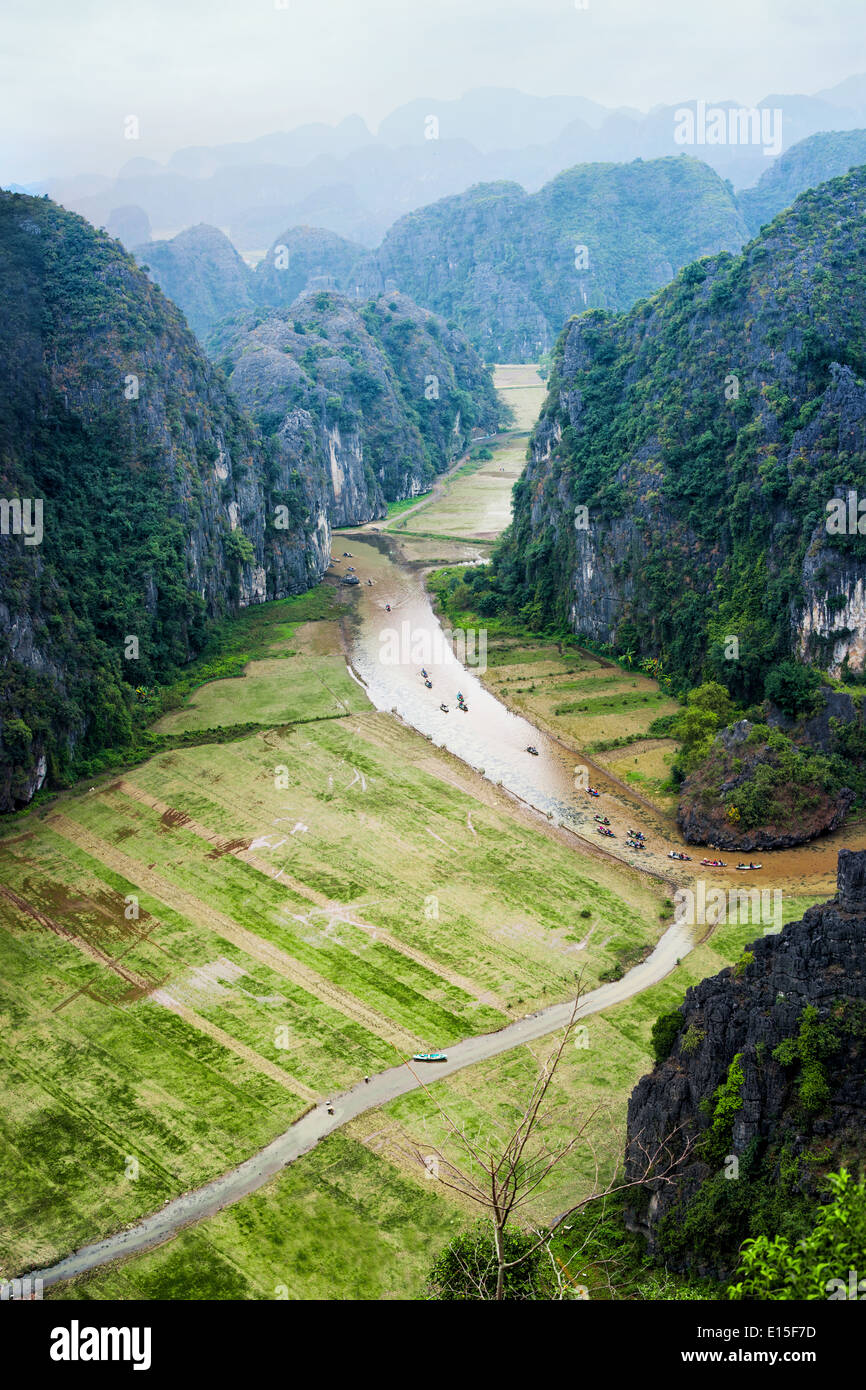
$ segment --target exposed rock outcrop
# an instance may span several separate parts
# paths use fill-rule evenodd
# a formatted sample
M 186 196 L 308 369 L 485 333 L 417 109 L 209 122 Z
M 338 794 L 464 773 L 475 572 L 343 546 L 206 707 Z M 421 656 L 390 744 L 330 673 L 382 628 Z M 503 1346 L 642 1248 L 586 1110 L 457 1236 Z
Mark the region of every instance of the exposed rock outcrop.
M 866 389 L 862 343 L 866 327 L 866 288 L 861 271 L 866 207 L 866 171 L 859 169 L 805 194 L 737 257 L 719 256 L 688 266 L 672 285 L 622 316 L 587 312 L 568 323 L 554 356 L 549 395 L 533 438 L 530 465 L 515 490 L 515 522 L 501 560 L 517 605 L 539 603 L 544 617 L 601 642 L 616 643 L 619 626 L 627 621 L 640 653 L 661 658 L 664 670 L 695 685 L 709 673 L 725 681 L 745 705 L 763 696 L 763 680 L 773 662 L 795 654 L 833 673 L 862 669 L 866 649 L 866 538 L 848 525 L 834 533 L 828 508 L 840 493 L 866 499 Z M 738 654 L 731 660 L 726 649 L 735 636 Z
M 681 789 L 677 820 L 686 842 L 707 845 L 726 850 L 773 850 L 793 847 L 839 828 L 855 798 L 854 790 L 844 787 L 829 791 L 823 783 L 821 772 L 809 783 L 807 762 L 800 777 L 774 787 L 767 818 L 755 827 L 740 824 L 740 814 L 731 812 L 730 794 L 753 783 L 760 769 L 774 768 L 776 761 L 773 747 L 748 720 L 739 720 L 718 735 L 704 764 L 686 779 Z M 822 716 L 809 721 L 800 732 L 805 746 L 829 751 L 835 741 L 830 725 L 832 707 L 845 710 L 851 705 L 851 717 L 862 728 L 859 712 L 855 712 L 849 696 L 829 702 Z M 814 730 L 814 743 L 805 732 Z
M 586 164 L 567 169 L 532 195 L 515 183 L 486 183 L 405 216 L 390 229 L 374 257 L 378 270 L 421 303 L 458 322 L 487 361 L 532 361 L 555 344 L 565 317 L 589 308 L 623 309 L 667 283 L 681 266 L 703 255 L 740 248 L 747 234 L 733 194 L 717 174 L 696 160 L 686 156 L 621 164 Z
M 689 989 L 680 1010 L 681 1024 L 668 1056 L 633 1090 L 628 1109 L 627 1171 L 630 1177 L 645 1173 L 645 1152 L 660 1148 L 676 1163 L 673 1182 L 650 1179 L 630 1201 L 629 1221 L 647 1236 L 651 1251 L 664 1254 L 667 1262 L 703 1273 L 728 1273 L 735 1265 L 740 1239 L 760 1231 L 764 1206 L 815 1202 L 822 1173 L 846 1163 L 858 1168 L 866 1150 L 866 851 L 840 852 L 837 896 L 777 932 L 772 928 L 749 944 L 741 963 Z M 797 1039 L 803 1039 L 805 1019 L 810 1043 L 800 1054 L 812 1071 L 796 1060 Z M 718 1088 L 728 1088 L 724 1113 L 717 1103 Z M 780 1059 L 773 1054 L 787 1039 L 795 1042 Z
M 198 224 L 181 232 L 170 240 L 152 241 L 135 247 L 136 258 L 167 297 L 180 307 L 193 330 L 202 342 L 215 324 L 228 315 L 251 310 L 256 303 L 253 273 L 225 234 L 216 228 L 205 224 Z

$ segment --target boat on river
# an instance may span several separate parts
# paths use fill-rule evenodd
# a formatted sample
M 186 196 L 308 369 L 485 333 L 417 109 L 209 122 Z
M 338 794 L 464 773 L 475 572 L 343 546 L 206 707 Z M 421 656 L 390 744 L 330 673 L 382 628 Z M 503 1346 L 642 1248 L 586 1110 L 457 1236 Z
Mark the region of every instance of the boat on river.
M 430 1053 L 423 1053 L 413 1054 L 412 1060 L 416 1062 L 443 1062 L 447 1061 L 447 1054 L 440 1052 L 432 1052 Z

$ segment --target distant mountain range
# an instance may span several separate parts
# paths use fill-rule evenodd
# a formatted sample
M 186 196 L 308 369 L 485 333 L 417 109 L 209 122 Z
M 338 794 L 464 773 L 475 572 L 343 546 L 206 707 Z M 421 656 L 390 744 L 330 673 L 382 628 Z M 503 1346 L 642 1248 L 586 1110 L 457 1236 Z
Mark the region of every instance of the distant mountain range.
M 866 129 L 817 133 L 800 142 L 772 163 L 755 186 L 737 193 L 707 164 L 688 155 L 627 164 L 581 164 L 563 172 L 533 194 L 512 182 L 485 183 L 408 213 L 392 226 L 376 251 L 322 228 L 287 227 L 253 270 L 221 231 L 205 224 L 170 239 L 136 246 L 135 253 L 167 295 L 178 303 L 203 342 L 226 315 L 291 305 L 303 293 L 334 289 L 355 299 L 397 289 L 462 329 L 485 360 L 534 360 L 552 347 L 568 315 L 592 308 L 623 310 L 663 286 L 687 263 L 722 250 L 736 251 L 801 193 L 866 161 Z
M 738 102 L 688 99 L 642 112 L 626 108 L 609 109 L 580 97 L 537 97 L 507 89 L 481 88 L 455 100 L 417 99 L 390 113 L 374 135 L 361 118 L 352 115 L 335 126 L 311 124 L 244 142 L 180 149 L 165 163 L 134 157 L 115 178 L 88 175 L 53 180 L 28 192 L 47 192 L 55 200 L 120 236 L 133 208 L 160 239 L 203 221 L 222 228 L 241 251 L 261 253 L 287 225 L 316 225 L 372 247 L 401 215 L 480 182 L 510 180 L 534 192 L 564 169 L 580 163 L 653 159 L 683 152 L 695 154 L 741 189 L 756 183 L 774 157 L 815 133 L 866 127 L 866 76 L 857 76 L 815 95 L 769 95 L 759 103 L 755 121 Z

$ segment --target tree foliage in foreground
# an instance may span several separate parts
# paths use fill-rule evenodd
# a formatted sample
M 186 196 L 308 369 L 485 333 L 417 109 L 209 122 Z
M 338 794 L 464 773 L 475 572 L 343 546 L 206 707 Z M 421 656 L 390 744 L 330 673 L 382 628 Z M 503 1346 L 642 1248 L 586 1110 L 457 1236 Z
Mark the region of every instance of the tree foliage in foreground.
M 866 1179 L 855 1183 L 847 1169 L 828 1177 L 832 1200 L 820 1209 L 812 1233 L 795 1243 L 784 1236 L 762 1236 L 745 1243 L 736 1283 L 729 1286 L 728 1297 L 732 1300 L 803 1300 L 844 1299 L 851 1296 L 852 1283 L 857 1297 L 866 1297 Z M 862 1280 L 862 1288 L 858 1293 L 855 1288 Z

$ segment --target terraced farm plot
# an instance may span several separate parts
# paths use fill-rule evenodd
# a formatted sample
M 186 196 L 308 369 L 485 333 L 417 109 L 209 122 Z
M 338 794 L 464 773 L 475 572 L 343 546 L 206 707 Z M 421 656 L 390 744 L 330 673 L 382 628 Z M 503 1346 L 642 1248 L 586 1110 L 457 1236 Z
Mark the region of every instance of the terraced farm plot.
M 463 1224 L 462 1212 L 444 1195 L 384 1161 L 359 1141 L 337 1133 L 256 1193 L 151 1252 L 48 1290 L 46 1297 L 60 1299 L 381 1300 L 417 1298 L 437 1252 Z
M 385 715 L 367 713 L 166 753 L 89 794 L 67 795 L 0 844 L 0 977 L 9 1098 L 2 1137 L 3 1274 L 43 1263 L 156 1207 L 168 1196 L 213 1177 L 281 1132 L 312 1101 L 393 1064 L 401 1055 L 492 1029 L 540 1004 L 567 997 L 580 967 L 592 978 L 659 934 L 659 891 L 578 857 L 469 772 Z M 137 1179 L 125 1177 L 130 1157 L 140 1165 Z
M 677 795 L 671 784 L 671 769 L 676 747 L 672 739 L 647 739 L 632 742 L 627 747 L 593 755 L 596 761 L 615 776 L 639 792 L 662 810 L 671 814 L 676 813 Z
M 494 453 L 492 459 L 468 462 L 443 481 L 441 487 L 429 502 L 395 521 L 388 529 L 398 535 L 404 532 L 415 534 L 494 539 L 511 521 L 511 491 L 525 464 L 526 436 L 499 435 L 486 446 Z
M 502 698 L 550 731 L 591 754 L 602 751 L 604 744 L 615 739 L 635 740 L 645 737 L 652 721 L 679 708 L 676 701 L 659 690 L 657 683 L 640 673 L 627 671 L 586 654 L 557 651 L 555 647 L 531 644 L 523 648 L 506 641 L 500 651 L 500 638 L 488 639 L 488 685 Z M 672 740 L 664 740 L 670 752 L 675 746 Z
M 511 522 L 511 490 L 525 467 L 528 439 L 546 394 L 546 389 L 533 364 L 499 365 L 494 370 L 494 383 L 503 399 L 515 411 L 515 427 L 489 439 L 474 441 L 470 460 L 438 482 L 429 500 L 418 507 L 411 502 L 394 504 L 389 510 L 389 531 L 396 535 L 494 540 Z M 493 457 L 486 459 L 477 457 L 481 449 L 490 452 Z
M 536 364 L 497 364 L 494 369 L 494 384 L 501 397 L 514 410 L 514 428 L 518 431 L 530 431 L 536 422 L 547 393 L 547 383 L 539 376 Z

